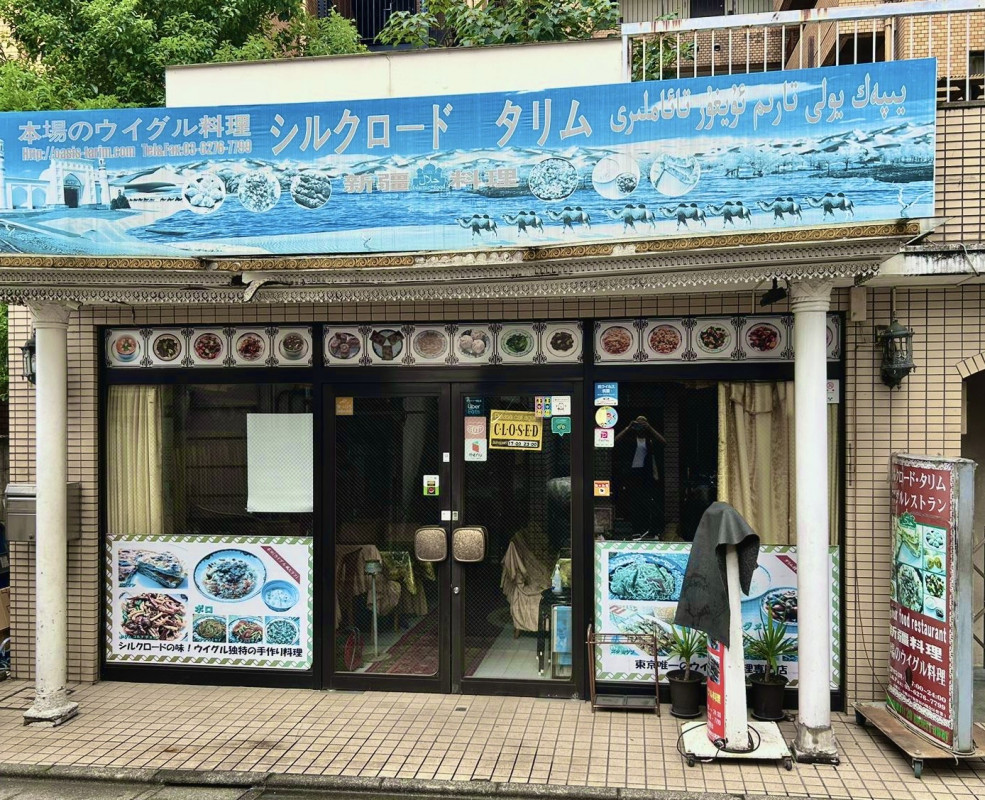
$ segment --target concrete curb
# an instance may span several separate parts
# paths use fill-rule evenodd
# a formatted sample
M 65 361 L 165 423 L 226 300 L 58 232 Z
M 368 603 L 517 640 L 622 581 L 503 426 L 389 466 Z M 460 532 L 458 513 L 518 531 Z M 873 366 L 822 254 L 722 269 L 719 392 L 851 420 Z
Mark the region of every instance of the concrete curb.
M 255 789 L 258 795 L 265 789 L 288 789 L 336 793 L 346 798 L 368 795 L 391 794 L 412 797 L 458 798 L 495 797 L 523 800 L 542 798 L 562 798 L 566 800 L 772 800 L 764 795 L 718 794 L 686 791 L 648 790 L 611 787 L 575 786 L 552 784 L 496 783 L 488 781 L 466 781 L 432 780 L 238 771 L 219 771 L 22 764 L 0 763 L 0 777 L 143 784 L 150 786 L 201 786 Z

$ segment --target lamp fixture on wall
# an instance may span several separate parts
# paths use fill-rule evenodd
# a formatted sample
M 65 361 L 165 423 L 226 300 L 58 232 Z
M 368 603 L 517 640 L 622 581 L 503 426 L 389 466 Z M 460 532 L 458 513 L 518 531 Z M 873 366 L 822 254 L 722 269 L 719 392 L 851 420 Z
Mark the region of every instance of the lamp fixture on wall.
M 28 381 L 33 384 L 36 382 L 36 340 L 34 331 L 32 330 L 31 337 L 21 346 L 23 374 Z
M 912 329 L 907 328 L 899 323 L 896 316 L 895 295 L 895 287 L 891 295 L 891 322 L 889 326 L 877 328 L 877 339 L 882 345 L 882 351 L 881 376 L 883 383 L 891 389 L 898 387 L 911 371 L 915 369 L 912 357 L 911 343 L 913 335 Z
M 779 287 L 777 278 L 773 278 L 772 283 L 772 287 L 765 292 L 760 300 L 760 307 L 767 307 L 775 303 L 786 299 L 788 295 L 787 288 Z

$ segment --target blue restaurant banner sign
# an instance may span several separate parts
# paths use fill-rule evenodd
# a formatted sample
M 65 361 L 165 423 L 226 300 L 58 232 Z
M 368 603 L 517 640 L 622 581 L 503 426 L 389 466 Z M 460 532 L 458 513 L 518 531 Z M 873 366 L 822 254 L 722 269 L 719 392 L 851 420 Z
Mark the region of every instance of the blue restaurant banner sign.
M 196 256 L 451 251 L 835 225 L 932 216 L 933 202 L 936 61 L 928 59 L 776 72 L 534 91 L 306 104 L 0 114 L 0 252 L 114 256 Z

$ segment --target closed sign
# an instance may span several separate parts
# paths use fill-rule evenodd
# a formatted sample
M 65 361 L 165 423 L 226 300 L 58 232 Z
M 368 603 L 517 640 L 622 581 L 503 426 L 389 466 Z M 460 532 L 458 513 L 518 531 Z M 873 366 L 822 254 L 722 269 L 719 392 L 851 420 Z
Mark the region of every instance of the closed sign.
M 542 447 L 542 419 L 538 419 L 533 412 L 490 410 L 490 422 L 489 449 L 508 450 L 521 450 L 540 451 Z

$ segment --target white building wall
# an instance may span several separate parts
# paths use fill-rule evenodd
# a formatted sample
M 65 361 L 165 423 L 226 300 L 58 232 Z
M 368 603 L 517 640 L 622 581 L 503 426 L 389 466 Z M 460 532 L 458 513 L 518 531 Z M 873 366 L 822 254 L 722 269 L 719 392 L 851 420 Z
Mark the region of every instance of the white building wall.
M 623 82 L 621 39 L 613 38 L 574 42 L 487 47 L 375 52 L 358 55 L 170 67 L 166 73 L 166 102 L 169 107 L 242 105 L 346 100 L 530 90 Z

